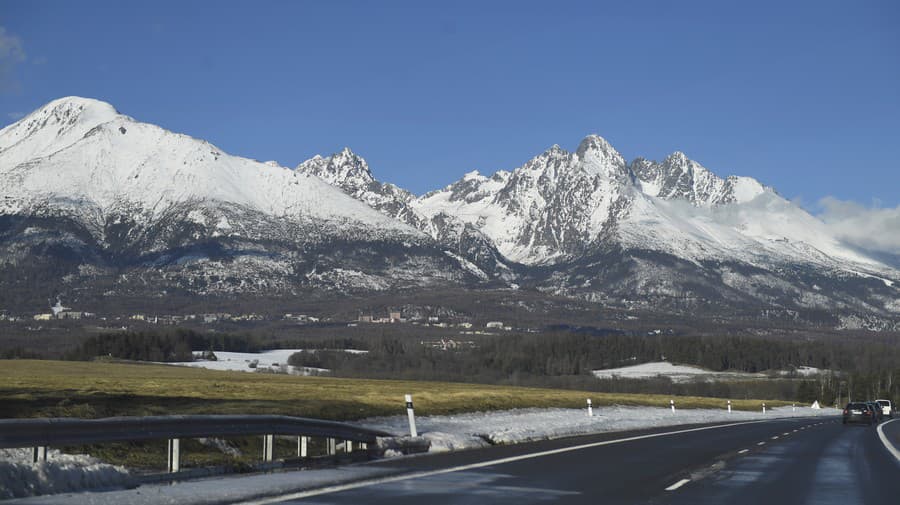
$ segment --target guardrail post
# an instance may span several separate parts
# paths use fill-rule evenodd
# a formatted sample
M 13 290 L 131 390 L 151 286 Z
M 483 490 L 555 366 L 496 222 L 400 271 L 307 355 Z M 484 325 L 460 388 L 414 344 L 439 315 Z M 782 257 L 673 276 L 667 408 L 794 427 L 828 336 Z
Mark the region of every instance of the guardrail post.
M 410 432 L 410 437 L 417 437 L 417 432 L 414 415 L 414 410 L 413 406 L 412 397 L 410 394 L 406 394 L 405 399 L 408 417 Z
M 299 436 L 298 439 L 297 456 L 302 458 L 306 458 L 308 453 L 308 436 Z
M 167 459 L 168 463 L 168 473 L 174 473 L 180 471 L 180 439 L 168 439 L 168 455 Z
M 33 463 L 43 462 L 47 462 L 47 453 L 48 451 L 46 446 L 38 446 L 33 448 L 32 455 Z
M 328 438 L 327 441 L 327 455 L 332 456 L 336 454 L 336 439 L 334 438 Z
M 728 400 L 727 405 L 728 414 L 732 412 L 732 407 L 731 400 Z
M 346 453 L 352 453 L 353 449 L 353 442 L 350 440 L 346 440 L 345 443 L 345 447 L 344 449 Z
M 587 399 L 587 407 L 588 415 L 589 417 L 593 417 L 592 399 Z
M 263 438 L 263 459 L 265 462 L 269 462 L 273 461 L 274 445 L 274 435 L 265 435 Z

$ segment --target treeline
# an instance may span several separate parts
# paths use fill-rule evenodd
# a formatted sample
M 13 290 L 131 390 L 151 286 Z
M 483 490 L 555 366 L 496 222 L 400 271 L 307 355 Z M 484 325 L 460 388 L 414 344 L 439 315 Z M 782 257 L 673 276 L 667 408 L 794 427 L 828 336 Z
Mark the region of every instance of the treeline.
M 289 361 L 291 365 L 330 369 L 335 376 L 455 381 L 585 389 L 610 392 L 696 395 L 729 398 L 768 398 L 832 404 L 852 392 L 855 396 L 900 398 L 900 349 L 890 343 L 837 340 L 797 340 L 739 337 L 617 336 L 561 335 L 507 335 L 480 340 L 474 348 L 440 350 L 410 339 L 374 338 L 367 341 L 369 353 L 355 354 L 337 351 L 296 352 Z M 591 375 L 593 370 L 661 360 L 701 366 L 716 371 L 734 370 L 754 373 L 770 371 L 777 380 L 743 380 L 677 383 L 665 378 L 635 380 L 621 379 L 598 380 Z M 807 379 L 796 373 L 783 376 L 778 372 L 804 365 L 829 371 Z
M 256 352 L 262 350 L 262 346 L 257 339 L 240 335 L 220 334 L 205 334 L 191 330 L 177 329 L 169 332 L 126 332 L 105 334 L 89 337 L 76 348 L 65 355 L 65 359 L 74 360 L 88 360 L 100 357 L 140 361 L 169 362 L 181 362 L 193 360 L 192 351 L 215 351 Z
M 517 373 L 544 376 L 579 375 L 595 370 L 663 360 L 700 366 L 715 371 L 739 371 L 752 373 L 786 370 L 802 365 L 828 370 L 871 372 L 891 370 L 900 366 L 900 347 L 890 342 L 828 339 L 816 340 L 798 340 L 751 337 L 628 336 L 621 335 L 593 336 L 574 334 L 528 334 L 498 336 L 479 339 L 473 348 L 446 351 L 424 345 L 416 339 L 387 337 L 374 337 L 365 341 L 365 347 L 354 341 L 345 342 L 346 347 L 369 349 L 368 354 L 356 355 L 339 352 L 318 352 L 316 357 L 298 355 L 298 360 L 307 361 L 313 360 L 323 367 L 350 373 L 392 373 L 420 370 L 419 374 L 432 373 L 437 375 L 483 373 L 504 377 Z M 309 342 L 300 348 L 333 348 Z
M 450 350 L 435 348 L 412 335 L 395 336 L 345 337 L 334 336 L 285 339 L 222 333 L 205 333 L 184 329 L 166 331 L 126 332 L 91 336 L 64 357 L 77 360 L 87 360 L 99 357 L 158 362 L 191 361 L 193 351 L 255 352 L 276 347 L 308 349 L 291 357 L 290 365 L 329 369 L 333 375 L 348 377 L 453 381 L 580 389 L 613 392 L 711 396 L 727 398 L 768 398 L 834 404 L 852 395 L 854 399 L 884 397 L 900 402 L 900 347 L 890 339 L 797 339 L 766 337 L 720 337 L 592 335 L 574 333 L 474 336 L 475 341 Z M 717 371 L 770 372 L 775 380 L 738 380 L 707 382 L 674 382 L 665 378 L 635 380 L 621 379 L 599 380 L 592 375 L 591 371 L 662 360 L 694 365 Z M 814 366 L 827 372 L 807 379 L 797 373 L 784 376 L 777 372 L 800 366 Z M 341 349 L 361 349 L 368 353 L 347 353 Z

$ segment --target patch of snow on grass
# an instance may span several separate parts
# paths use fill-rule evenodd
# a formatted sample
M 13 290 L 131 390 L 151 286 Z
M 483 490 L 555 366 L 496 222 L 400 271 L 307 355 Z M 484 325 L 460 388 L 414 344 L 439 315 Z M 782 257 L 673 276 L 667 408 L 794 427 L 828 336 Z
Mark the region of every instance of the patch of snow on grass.
M 299 375 L 310 375 L 314 373 L 327 372 L 327 369 L 323 369 L 304 367 L 295 367 L 288 365 L 288 359 L 295 353 L 302 351 L 302 349 L 276 349 L 257 353 L 214 351 L 218 360 L 200 360 L 189 362 L 176 362 L 167 364 L 201 368 L 224 371 L 237 371 L 252 372 L 262 370 L 278 370 L 284 365 L 288 373 Z
M 688 365 L 677 365 L 667 362 L 653 362 L 618 368 L 592 371 L 595 377 L 603 379 L 619 378 L 626 379 L 642 379 L 658 377 L 666 377 L 675 382 L 685 382 L 695 380 L 708 380 L 742 378 L 758 378 L 763 376 L 759 374 L 753 374 L 741 372 L 718 372 Z

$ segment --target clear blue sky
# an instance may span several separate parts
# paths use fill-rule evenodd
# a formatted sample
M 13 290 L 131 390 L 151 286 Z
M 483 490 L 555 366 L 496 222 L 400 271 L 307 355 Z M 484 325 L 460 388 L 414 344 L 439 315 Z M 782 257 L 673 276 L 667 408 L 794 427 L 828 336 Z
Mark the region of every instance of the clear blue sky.
M 493 2 L 338 2 L 200 2 L 45 2 L 0 0 L 0 125 L 59 96 L 78 95 L 107 100 L 127 115 L 211 141 L 231 153 L 293 166 L 316 153 L 331 153 L 347 145 L 368 159 L 377 177 L 419 193 L 448 184 L 473 168 L 485 173 L 516 167 L 554 143 L 573 150 L 584 135 L 598 132 L 629 159 L 639 155 L 659 159 L 678 149 L 722 175 L 750 175 L 809 205 L 828 195 L 869 205 L 877 198 L 886 206 L 900 205 L 900 5 L 896 0 L 837 2 L 825 1 Z

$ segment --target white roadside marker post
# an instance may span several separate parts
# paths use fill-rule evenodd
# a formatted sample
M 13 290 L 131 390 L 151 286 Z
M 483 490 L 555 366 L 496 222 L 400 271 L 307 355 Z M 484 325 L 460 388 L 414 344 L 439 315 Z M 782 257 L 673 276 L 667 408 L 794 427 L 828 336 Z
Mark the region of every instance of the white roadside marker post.
M 47 459 L 48 448 L 45 446 L 38 446 L 33 448 L 32 453 L 32 459 L 33 463 L 46 462 L 48 458 Z
M 593 417 L 592 401 L 591 399 L 587 399 L 587 403 L 588 417 Z
M 728 400 L 727 404 L 727 408 L 729 415 L 732 411 L 732 407 L 731 400 Z
M 272 462 L 274 453 L 274 435 L 265 435 L 263 438 L 263 460 L 266 462 Z
M 766 406 L 764 402 L 762 404 L 762 413 L 765 414 L 766 412 Z
M 169 473 L 176 473 L 180 471 L 180 439 L 168 439 L 168 454 L 167 461 L 168 459 L 167 467 Z
M 675 407 L 674 400 L 672 399 L 670 399 L 670 405 L 671 411 L 674 415 L 675 411 Z
M 405 399 L 408 417 L 410 432 L 410 437 L 417 437 L 417 432 L 414 415 L 414 410 L 413 406 L 412 397 L 410 394 L 406 394 Z
M 796 407 L 794 403 L 792 403 L 792 412 L 795 412 L 796 411 Z
M 297 456 L 301 458 L 306 458 L 308 454 L 308 436 L 299 436 L 298 439 L 298 447 Z

